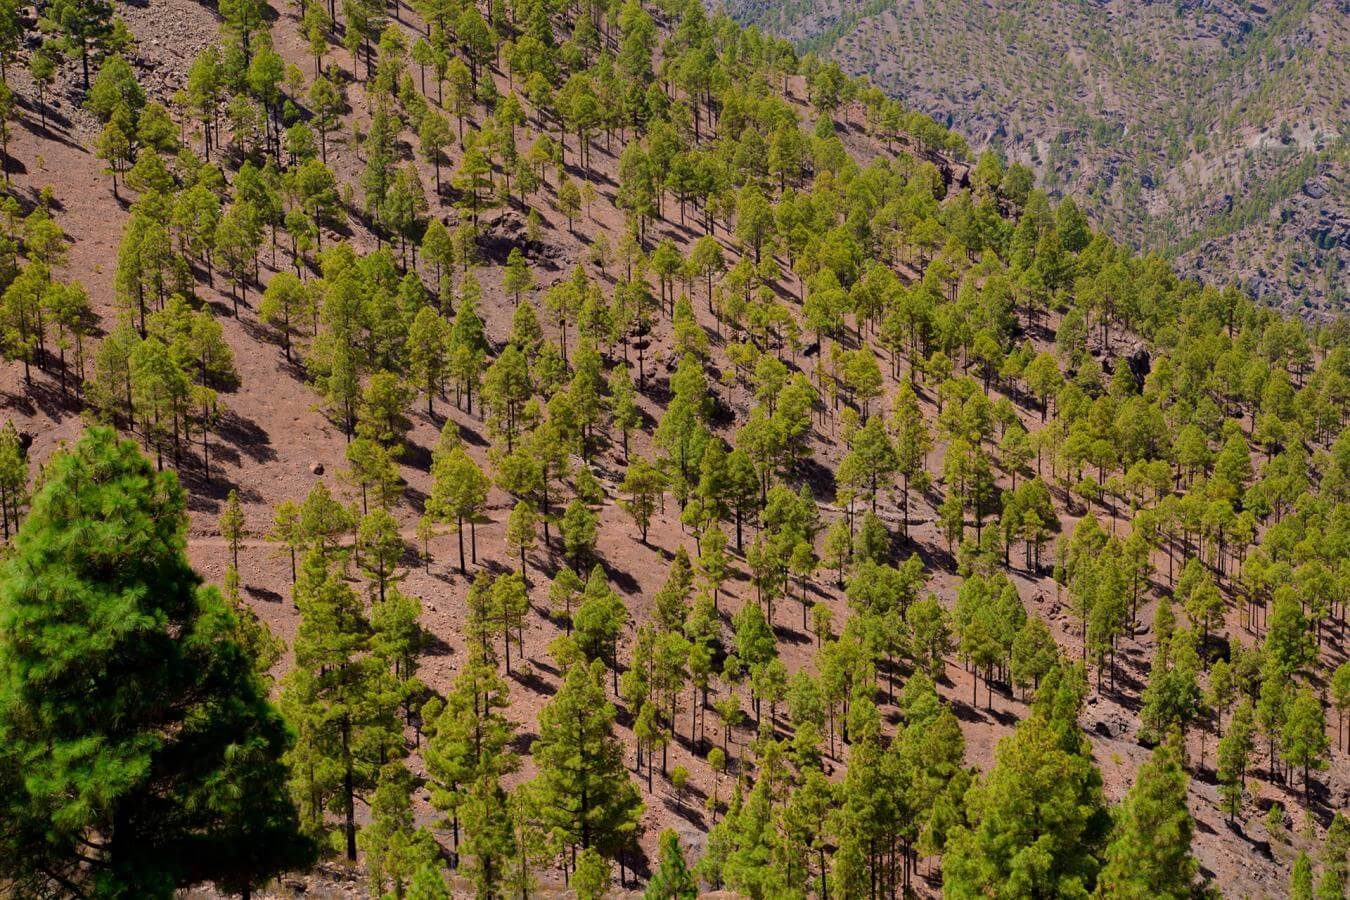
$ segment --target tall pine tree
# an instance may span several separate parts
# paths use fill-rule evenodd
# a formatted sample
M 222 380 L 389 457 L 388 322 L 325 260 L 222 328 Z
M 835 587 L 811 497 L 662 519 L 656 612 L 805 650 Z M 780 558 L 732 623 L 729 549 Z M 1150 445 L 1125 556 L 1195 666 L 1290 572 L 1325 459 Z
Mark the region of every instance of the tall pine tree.
M 516 770 L 520 760 L 509 747 L 516 735 L 516 726 L 503 714 L 509 703 L 507 685 L 497 673 L 496 659 L 488 642 L 470 641 L 467 650 L 468 656 L 444 702 L 433 700 L 423 710 L 430 738 L 423 755 L 432 789 L 431 804 L 447 814 L 457 854 L 460 849 L 461 824 L 470 832 L 464 848 L 475 882 L 490 890 L 504 878 L 504 867 L 513 845 L 500 778 Z
M 282 704 L 299 737 L 289 757 L 292 774 L 292 791 L 308 829 L 317 836 L 328 834 L 327 812 L 341 817 L 341 845 L 350 861 L 356 861 L 356 797 L 375 788 L 382 764 L 402 753 L 403 743 L 397 709 L 401 694 L 386 661 L 373 652 L 373 632 L 359 597 L 316 549 L 304 560 L 293 597 L 301 615 L 294 647 L 295 667 L 284 683 Z
M 1117 811 L 1112 840 L 1107 849 L 1105 865 L 1100 875 L 1099 890 L 1103 896 L 1118 898 L 1185 898 L 1192 895 L 1195 866 L 1190 849 L 1194 825 L 1186 803 L 1188 778 L 1182 764 L 1180 747 L 1170 741 L 1158 747 L 1148 762 L 1140 768 L 1135 783 Z
M 1038 692 L 1036 709 L 998 746 L 995 767 L 965 795 L 968 824 L 952 830 L 943 862 L 944 890 L 948 897 L 1004 896 L 1083 896 L 1094 888 L 1099 865 L 1098 856 L 1110 824 L 1103 798 L 1101 776 L 1090 758 L 1088 743 L 1076 723 L 1082 700 L 1081 676 L 1063 665 L 1052 671 Z
M 237 642 L 235 618 L 215 588 L 207 587 L 186 560 L 185 494 L 172 473 L 158 473 L 130 442 L 120 441 L 110 429 L 92 428 L 69 450 L 54 455 L 0 578 L 0 880 L 21 895 L 82 895 L 166 897 L 182 887 L 210 880 L 226 891 L 243 893 L 285 869 L 305 866 L 314 854 L 285 790 L 282 756 L 291 740 L 247 651 Z
M 606 698 L 603 685 L 604 663 L 596 659 L 588 665 L 577 661 L 568 672 L 560 689 L 539 716 L 539 740 L 533 745 L 533 757 L 540 773 L 531 784 L 543 821 L 573 852 L 593 848 L 607 856 L 619 855 L 631 844 L 643 808 L 637 787 L 629 779 L 623 757 L 623 747 L 612 732 L 616 709 Z

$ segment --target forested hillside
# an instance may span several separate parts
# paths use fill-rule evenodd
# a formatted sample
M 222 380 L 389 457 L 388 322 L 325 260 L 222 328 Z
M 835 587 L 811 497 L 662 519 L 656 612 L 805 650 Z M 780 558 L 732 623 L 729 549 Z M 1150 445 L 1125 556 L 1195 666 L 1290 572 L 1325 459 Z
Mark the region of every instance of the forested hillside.
M 838 61 L 849 74 L 864 75 L 908 106 L 936 117 L 967 136 L 976 151 L 990 147 L 1030 166 L 1052 197 L 1072 195 L 1100 228 L 1135 247 L 1165 251 L 1186 274 L 1220 286 L 1234 281 L 1272 305 L 1307 316 L 1344 309 L 1350 253 L 1350 169 L 1346 149 L 1350 24 L 1344 4 L 1216 2 L 946 2 L 939 0 L 833 0 L 812 3 L 729 0 L 710 5 L 793 41 L 800 50 Z
M 1096 231 L 1073 200 L 1052 201 L 1029 167 L 967 152 L 968 140 L 859 81 L 689 0 L 505 0 L 149 2 L 51 0 L 39 9 L 0 3 L 0 149 L 6 162 L 0 253 L 0 890 L 20 896 L 294 895 L 751 897 L 1344 895 L 1349 856 L 1345 609 L 1350 580 L 1350 335 L 1345 317 L 1287 318 L 1237 288 L 1204 286 Z

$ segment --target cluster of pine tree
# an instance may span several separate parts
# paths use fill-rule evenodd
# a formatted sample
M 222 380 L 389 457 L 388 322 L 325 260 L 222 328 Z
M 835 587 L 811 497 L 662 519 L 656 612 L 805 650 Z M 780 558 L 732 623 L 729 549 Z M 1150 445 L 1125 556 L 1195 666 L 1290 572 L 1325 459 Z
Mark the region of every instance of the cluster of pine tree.
M 1344 631 L 1350 504 L 1350 345 L 1343 320 L 1317 329 L 1176 276 L 1161 258 L 1130 254 L 991 152 L 966 167 L 962 140 L 861 82 L 687 0 L 566 3 L 550 0 L 303 1 L 282 13 L 313 59 L 286 61 L 263 0 L 221 0 L 221 38 L 199 53 L 169 106 L 148 98 L 126 57 L 134 42 L 107 2 L 53 0 L 42 9 L 43 42 L 26 53 L 35 90 L 77 70 L 115 198 L 131 193 L 105 329 L 78 282 L 60 280 L 66 242 L 50 197 L 0 209 L 0 349 L 7 360 L 55 374 L 68 401 L 154 450 L 155 467 L 101 426 L 50 459 L 31 486 L 24 444 L 12 425 L 0 432 L 0 514 L 13 542 L 0 577 L 0 879 L 18 892 L 160 896 L 203 880 L 242 892 L 325 852 L 363 861 L 374 895 L 449 897 L 448 868 L 480 897 L 525 896 L 554 868 L 585 898 L 646 874 L 648 897 L 675 898 L 722 885 L 745 896 L 892 897 L 939 873 L 950 896 L 1189 896 L 1200 889 L 1187 787 L 1213 734 L 1223 812 L 1236 824 L 1254 807 L 1254 785 L 1316 808 L 1331 753 L 1325 709 L 1350 710 L 1350 662 L 1331 671 Z M 217 524 L 231 551 L 221 596 L 186 565 L 184 494 L 163 463 L 211 478 L 211 442 L 240 376 L 210 299 L 221 277 L 233 319 L 252 320 L 347 438 L 341 482 L 276 505 L 268 538 L 288 557 L 298 622 L 274 706 L 267 694 L 283 648 L 241 599 L 239 557 L 249 518 L 233 492 Z M 1122 802 L 1109 806 L 1080 721 L 1089 692 L 1132 700 L 1119 657 L 1147 632 L 1151 655 L 1136 736 L 1155 749 Z M 465 612 L 454 680 L 438 692 L 418 675 L 426 644 L 420 599 L 403 589 L 408 551 L 456 573 Z M 663 584 L 637 614 L 615 587 L 601 546 L 602 512 L 613 497 L 642 545 L 674 540 Z M 969 764 L 959 715 L 993 707 L 995 694 L 1031 705 L 983 774 Z M 691 867 L 673 831 L 646 860 L 659 776 L 683 814 L 705 784 L 706 848 Z M 532 724 L 514 721 L 511 690 L 535 676 L 524 633 L 547 618 L 556 690 Z M 428 456 L 430 491 L 414 504 L 403 488 L 415 421 L 443 422 Z M 1328 827 L 1318 892 L 1344 891 L 1346 823 Z M 0 63 L 19 58 L 24 10 L 0 4 Z M 1044 578 L 1069 625 L 1054 628 L 1019 591 Z M 478 525 L 500 523 L 506 568 L 480 565 Z M 524 221 L 503 262 L 492 263 L 497 209 Z M 548 245 L 583 247 L 559 276 L 545 275 Z M 928 586 L 938 568 L 958 577 L 951 603 Z M 1312 895 L 1307 856 L 1294 864 L 1292 893 Z M 431 548 L 443 528 L 456 533 L 457 552 L 439 561 Z M 471 444 L 461 422 L 481 423 L 489 448 Z M 489 327 L 495 303 L 510 302 L 510 323 Z M 946 689 L 964 668 L 971 702 Z M 4 89 L 0 133 L 15 113 Z

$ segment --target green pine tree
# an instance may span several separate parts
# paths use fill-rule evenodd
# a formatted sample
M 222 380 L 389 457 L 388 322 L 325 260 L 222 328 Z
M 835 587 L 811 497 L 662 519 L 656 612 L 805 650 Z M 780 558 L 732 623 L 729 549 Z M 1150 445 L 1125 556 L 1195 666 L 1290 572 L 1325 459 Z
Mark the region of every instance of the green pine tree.
M 233 566 L 238 569 L 238 552 L 245 531 L 246 523 L 237 491 L 232 489 L 229 493 L 225 508 L 220 517 L 218 525 L 221 534 L 229 546 Z
M 25 501 L 28 484 L 28 462 L 17 431 L 12 422 L 7 421 L 0 431 L 0 521 L 3 525 L 4 540 L 8 542 L 12 533 L 17 530 L 19 523 L 19 510 Z
M 1326 723 L 1321 701 L 1306 687 L 1297 695 L 1289 706 L 1286 720 L 1281 737 L 1284 759 L 1291 766 L 1302 769 L 1305 800 L 1309 798 L 1312 771 L 1328 767 L 1327 755 L 1330 743 L 1326 735 Z
M 1116 898 L 1186 898 L 1191 896 L 1196 865 L 1190 853 L 1194 825 L 1186 803 L 1188 778 L 1182 765 L 1180 748 L 1172 741 L 1159 746 L 1151 758 L 1139 771 L 1135 783 L 1117 811 L 1115 826 L 1098 884 L 1099 896 Z
M 488 644 L 472 641 L 468 655 L 444 702 L 431 700 L 423 710 L 429 739 L 423 754 L 431 789 L 432 805 L 447 814 L 456 851 L 460 845 L 461 823 L 471 835 L 466 848 L 479 882 L 493 882 L 502 876 L 502 866 L 491 861 L 508 854 L 494 849 L 502 839 L 499 831 L 502 796 L 498 793 L 500 777 L 516 770 L 520 760 L 509 748 L 516 735 L 516 725 L 503 713 L 510 704 L 506 685 L 497 672 L 495 659 Z
M 439 850 L 431 833 L 424 828 L 413 828 L 412 795 L 417 786 L 416 779 L 401 761 L 393 761 L 382 767 L 371 801 L 371 821 L 358 834 L 358 843 L 364 854 L 371 895 L 402 898 L 419 871 L 426 865 L 437 866 Z
M 1081 896 L 1094 889 L 1109 821 L 1102 795 L 1101 777 L 1091 759 L 1088 745 L 1076 722 L 1083 694 L 1079 679 L 1060 666 L 1043 682 L 1033 714 L 1019 724 L 1012 735 L 999 743 L 994 768 L 965 795 L 967 823 L 952 830 L 943 862 L 945 893 L 952 897 L 1001 896 Z
M 604 665 L 599 660 L 588 664 L 576 662 L 567 673 L 559 691 L 539 715 L 539 735 L 532 754 L 539 773 L 530 785 L 538 800 L 540 812 L 544 825 L 575 851 L 593 849 L 610 858 L 622 853 L 630 846 L 643 809 L 638 790 L 627 775 L 622 745 L 612 732 L 616 709 L 606 698 L 603 686 Z
M 373 632 L 359 597 L 318 551 L 311 551 L 302 564 L 293 597 L 301 615 L 294 646 L 295 667 L 283 682 L 282 705 L 299 736 L 288 758 L 292 773 L 292 792 L 307 828 L 316 835 L 328 835 L 327 812 L 341 817 L 341 843 L 349 861 L 357 859 L 356 797 L 375 788 L 382 764 L 401 754 L 403 742 L 397 712 L 399 693 L 386 662 L 373 652 Z
M 1293 865 L 1290 876 L 1289 895 L 1290 900 L 1313 900 L 1313 871 L 1311 861 L 1306 853 L 1300 852 Z
M 185 495 L 172 473 L 158 473 L 134 446 L 104 428 L 90 428 L 72 448 L 54 454 L 0 578 L 0 793 L 5 826 L 0 832 L 0 879 L 20 894 L 168 897 L 178 888 L 210 880 L 227 892 L 246 892 L 282 871 L 307 865 L 314 855 L 284 788 L 283 758 L 290 736 L 246 650 L 235 640 L 236 620 L 217 591 L 205 585 L 186 560 Z
M 698 895 L 697 883 L 685 861 L 678 834 L 674 830 L 666 829 L 660 836 L 657 868 L 649 881 L 643 896 L 645 900 L 694 900 Z

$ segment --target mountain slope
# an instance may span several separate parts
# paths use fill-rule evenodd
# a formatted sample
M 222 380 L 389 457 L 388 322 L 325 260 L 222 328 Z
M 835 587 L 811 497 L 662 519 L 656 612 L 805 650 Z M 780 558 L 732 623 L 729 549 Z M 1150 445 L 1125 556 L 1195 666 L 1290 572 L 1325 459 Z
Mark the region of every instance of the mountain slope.
M 729 0 L 721 5 L 734 17 L 790 39 L 801 48 L 838 61 L 850 74 L 864 74 L 885 91 L 966 135 L 975 151 L 990 146 L 1033 166 L 1049 191 L 1073 195 L 1097 223 L 1135 247 L 1165 248 L 1183 270 L 1219 285 L 1234 280 L 1277 306 L 1314 312 L 1344 305 L 1350 254 L 1350 179 L 1345 137 L 1350 89 L 1350 16 L 1344 3 L 1301 2 L 1261 5 L 1234 0 L 1170 4 L 1134 0 L 964 3 L 947 0 L 828 0 L 818 3 Z
M 325 380 L 326 351 L 344 339 L 357 351 L 356 389 L 393 374 L 406 432 L 387 439 L 396 485 L 370 493 L 396 520 L 399 588 L 422 602 L 416 674 L 429 693 L 448 694 L 473 657 L 474 580 L 527 576 L 528 600 L 503 668 L 522 767 L 501 780 L 511 790 L 536 774 L 540 713 L 562 685 L 574 625 L 552 590 L 579 559 L 622 601 L 620 623 L 604 678 L 625 760 L 645 802 L 641 833 L 621 857 L 641 881 L 654 873 L 659 832 L 674 829 L 691 861 L 714 850 L 734 791 L 771 784 L 775 824 L 731 866 L 701 870 L 708 888 L 775 868 L 812 890 L 793 861 L 807 852 L 787 801 L 817 769 L 843 790 L 858 741 L 846 710 L 875 706 L 887 742 L 907 727 L 906 687 L 928 670 L 971 778 L 994 765 L 997 744 L 1028 717 L 1035 691 L 1012 661 L 1008 626 L 978 642 L 989 615 L 1027 617 L 1093 680 L 1077 724 L 1114 803 L 1149 756 L 1143 706 L 1163 635 L 1149 627 L 1163 598 L 1190 599 L 1177 579 L 1188 556 L 1218 585 L 1201 652 L 1251 661 L 1267 632 L 1247 612 L 1275 604 L 1282 567 L 1297 561 L 1301 592 L 1346 547 L 1347 446 L 1332 443 L 1350 396 L 1344 326 L 1315 330 L 1111 248 L 1042 195 L 951 163 L 858 102 L 816 109 L 797 59 L 678 2 L 650 9 L 657 37 L 642 92 L 613 80 L 636 2 L 599 32 L 558 3 L 529 25 L 558 41 L 534 54 L 557 66 L 555 82 L 522 79 L 508 41 L 523 41 L 528 3 L 511 4 L 498 57 L 478 49 L 481 88 L 455 101 L 417 61 L 423 15 L 398 4 L 369 47 L 339 42 L 350 22 L 310 40 L 296 4 L 267 7 L 269 42 L 289 69 L 280 86 L 292 132 L 270 144 L 255 78 L 230 84 L 213 108 L 219 179 L 201 178 L 202 114 L 181 102 L 194 58 L 237 37 L 199 0 L 117 6 L 135 42 L 125 52 L 145 92 L 170 108 L 185 145 L 163 153 L 163 191 L 177 199 L 203 184 L 228 212 L 255 202 L 261 170 L 280 185 L 273 218 L 242 265 L 204 255 L 176 219 L 167 252 L 192 311 L 219 325 L 239 371 L 209 416 L 193 412 L 182 453 L 139 374 L 121 426 L 190 488 L 192 562 L 211 580 L 230 585 L 234 552 L 219 518 L 233 489 L 245 521 L 237 559 L 240 598 L 289 646 L 302 620 L 287 552 L 271 537 L 278 508 L 326 485 L 359 516 L 367 502 L 339 394 Z M 101 129 L 67 60 L 40 125 L 31 83 L 12 73 L 24 109 L 9 150 L 17 209 L 64 230 L 56 276 L 87 287 L 100 348 L 136 310 L 131 225 L 164 209 L 151 181 L 154 147 L 118 194 L 96 153 Z M 1316 847 L 1350 780 L 1350 758 L 1337 746 L 1309 801 L 1262 732 L 1239 827 L 1227 825 L 1212 767 L 1214 736 L 1232 710 L 1186 712 L 1195 855 L 1206 879 L 1234 895 L 1279 895 L 1295 852 Z M 35 466 L 93 419 L 122 408 L 105 365 L 85 365 L 67 388 L 66 356 L 15 341 L 7 303 L 1 415 L 29 434 Z M 1081 534 L 1118 567 L 1132 534 L 1138 605 L 1087 625 L 1084 581 L 1063 574 Z M 343 98 L 321 154 L 341 213 L 311 224 L 292 178 L 320 154 L 309 146 L 316 51 Z M 429 384 L 420 377 L 412 327 L 431 312 L 458 321 L 475 300 L 486 338 L 467 366 Z M 940 847 L 910 847 L 915 816 L 891 816 L 870 856 L 877 877 L 894 881 L 904 855 L 921 896 L 942 892 Z M 454 443 L 492 482 L 465 524 L 434 505 L 438 455 Z M 259 303 L 259 292 L 296 271 L 312 294 L 293 335 Z M 1321 687 L 1342 655 L 1337 608 L 1303 593 L 1328 638 L 1298 681 Z M 428 158 L 414 114 L 464 116 L 467 138 Z M 362 543 L 344 532 L 331 549 L 353 589 L 375 601 Z M 561 894 L 571 848 L 542 842 L 532 862 L 542 895 Z M 681 462 L 724 442 L 743 451 L 734 516 L 725 469 Z M 448 851 L 460 836 L 420 783 L 411 813 Z M 669 478 L 639 526 L 630 475 L 649 459 Z M 877 450 L 921 429 L 933 438 L 901 479 Z M 526 355 L 513 457 L 501 360 Z M 815 819 L 820 869 L 857 827 L 835 815 Z M 333 863 L 309 887 L 315 895 L 357 894 L 360 868 Z M 1272 846 L 1259 822 L 1275 801 L 1310 822 Z M 392 170 L 420 187 L 405 220 L 375 190 Z M 398 745 L 415 777 L 425 777 L 426 735 L 409 721 Z M 518 477 L 537 447 L 562 459 L 545 489 Z M 438 221 L 452 227 L 459 248 L 445 267 L 429 234 Z M 634 410 L 620 434 L 616 384 L 632 380 Z M 518 545 L 521 505 L 550 522 Z M 687 554 L 697 577 L 673 592 L 666 579 Z M 665 687 L 645 680 L 657 629 Z M 686 636 L 707 643 L 707 659 L 670 653 Z M 366 826 L 375 798 L 363 791 L 355 813 Z M 457 895 L 472 893 L 465 866 L 451 880 Z M 1272 575 L 1241 563 L 1249 554 L 1272 562 Z M 1175 628 L 1197 642 L 1198 615 Z M 861 478 L 868 448 L 880 473 Z

